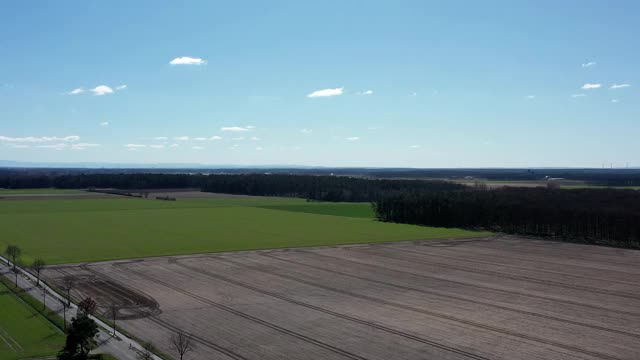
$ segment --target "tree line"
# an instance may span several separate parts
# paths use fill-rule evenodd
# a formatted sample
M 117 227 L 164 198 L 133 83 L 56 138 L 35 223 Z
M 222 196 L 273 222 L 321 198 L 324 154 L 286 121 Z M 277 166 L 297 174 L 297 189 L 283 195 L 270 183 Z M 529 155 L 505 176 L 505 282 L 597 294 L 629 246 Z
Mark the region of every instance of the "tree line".
M 273 174 L 223 174 L 215 175 L 193 174 L 119 173 L 121 174 L 77 174 L 55 175 L 22 175 L 0 176 L 0 188 L 54 188 L 67 189 L 112 188 L 129 190 L 140 189 L 197 188 L 203 191 L 246 195 L 298 197 L 321 201 L 370 202 L 387 192 L 425 192 L 463 189 L 463 185 L 434 180 L 375 180 L 356 177 Z
M 640 192 L 631 190 L 603 189 L 505 188 L 489 190 L 480 187 L 472 188 L 450 182 L 430 180 L 377 180 L 358 177 L 275 174 L 215 174 L 101 173 L 97 174 L 20 175 L 0 176 L 0 187 L 53 187 L 66 189 L 97 188 L 136 189 L 197 188 L 203 191 L 247 195 L 299 197 L 314 201 L 357 202 L 373 202 L 379 220 L 434 226 L 469 228 L 528 235 L 544 236 L 629 247 L 640 247 Z M 630 174 L 623 174 L 618 178 L 610 176 L 599 181 L 629 181 Z M 600 174 L 592 174 L 595 182 Z
M 340 176 L 281 175 L 215 175 L 209 176 L 202 188 L 203 191 L 223 193 L 270 196 L 302 197 L 309 200 L 341 202 L 367 202 L 372 201 L 387 193 L 406 192 L 415 192 L 420 193 L 461 189 L 465 186 L 443 181 L 401 180 L 377 180 Z
M 99 332 L 97 322 L 92 318 L 98 316 L 99 304 L 91 297 L 86 297 L 78 302 L 76 316 L 72 318 L 70 324 L 67 325 L 67 311 L 71 306 L 71 290 L 77 286 L 74 276 L 66 276 L 62 282 L 62 287 L 66 294 L 66 298 L 60 300 L 63 310 L 63 321 L 60 325 L 54 320 L 47 318 L 65 332 L 66 338 L 63 348 L 57 353 L 57 360 L 77 360 L 102 359 L 101 354 L 90 355 L 90 351 L 98 347 L 96 336 Z M 179 359 L 183 360 L 188 354 L 196 350 L 197 346 L 192 337 L 183 331 L 179 330 L 172 334 L 169 340 L 171 347 L 177 354 Z M 18 245 L 8 244 L 4 251 L 11 269 L 15 276 L 14 292 L 21 288 L 18 283 L 18 275 L 21 270 L 18 265 L 23 251 Z M 152 343 L 143 343 L 141 351 L 130 346 L 129 350 L 134 350 L 136 358 L 142 360 L 150 360 L 154 358 L 154 352 L 158 351 Z M 45 268 L 46 264 L 43 259 L 37 258 L 27 267 L 36 277 L 35 287 L 41 287 L 41 273 Z M 113 330 L 111 336 L 116 337 L 116 319 L 119 307 L 115 304 L 111 304 L 104 315 L 109 317 L 112 322 Z M 48 290 L 43 282 L 41 290 L 43 295 L 41 314 L 47 308 L 46 295 Z
M 480 189 L 469 189 L 462 191 L 447 191 L 417 194 L 413 193 L 389 194 L 381 197 L 373 204 L 377 218 L 383 221 L 441 227 L 452 227 L 493 231 L 506 233 L 559 238 L 565 240 L 633 248 L 640 248 L 640 191 L 607 189 L 510 188 L 506 187 L 492 190 Z

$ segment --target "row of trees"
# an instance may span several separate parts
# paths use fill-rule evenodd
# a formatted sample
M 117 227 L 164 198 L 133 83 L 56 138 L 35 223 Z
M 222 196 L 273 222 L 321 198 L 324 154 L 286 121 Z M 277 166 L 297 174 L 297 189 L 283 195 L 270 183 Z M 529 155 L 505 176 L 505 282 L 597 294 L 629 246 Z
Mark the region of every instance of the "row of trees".
M 96 315 L 98 308 L 97 302 L 92 297 L 87 297 L 78 303 L 78 313 L 72 320 L 71 324 L 67 329 L 66 333 L 67 335 L 64 347 L 58 354 L 58 360 L 83 360 L 88 359 L 89 352 L 96 347 L 95 337 L 98 333 L 98 328 L 97 324 L 91 317 Z M 182 331 L 178 331 L 171 336 L 170 341 L 171 345 L 178 355 L 180 360 L 183 360 L 186 355 L 197 348 L 191 337 L 187 335 Z M 147 342 L 143 346 L 142 350 L 136 350 L 136 357 L 141 360 L 149 360 L 153 359 L 153 354 L 156 350 L 152 343 Z M 114 329 L 113 336 L 116 337 L 115 326 L 115 317 L 114 319 Z
M 22 250 L 18 245 L 8 244 L 5 250 L 5 254 L 9 260 L 13 271 L 15 275 L 15 284 L 17 287 L 17 278 L 18 272 L 17 265 L 22 254 Z M 41 271 L 45 268 L 46 264 L 44 260 L 40 258 L 35 258 L 29 267 L 36 275 L 37 282 L 36 286 L 40 286 L 40 279 Z
M 92 297 L 86 297 L 79 302 L 77 315 L 71 319 L 71 323 L 67 327 L 67 311 L 71 305 L 71 292 L 77 285 L 75 279 L 71 276 L 63 278 L 62 287 L 66 294 L 66 299 L 59 301 L 63 307 L 63 328 L 66 334 L 65 344 L 56 357 L 61 360 L 84 360 L 89 358 L 90 351 L 96 347 L 95 337 L 98 333 L 98 326 L 92 317 L 96 315 L 99 305 Z M 189 353 L 195 350 L 196 346 L 191 337 L 180 330 L 171 336 L 170 341 L 171 345 L 181 360 Z M 19 261 L 23 250 L 17 245 L 9 244 L 4 251 L 10 263 L 11 268 L 15 275 L 15 286 L 18 287 Z M 36 287 L 40 286 L 41 273 L 46 265 L 44 260 L 38 258 L 33 261 L 29 267 L 36 276 Z M 144 360 L 152 359 L 155 348 L 151 343 L 146 343 L 141 351 L 137 351 L 137 358 Z M 119 307 L 115 304 L 111 304 L 107 308 L 106 314 L 112 322 L 113 330 L 113 336 L 116 336 L 116 319 Z M 46 310 L 46 298 L 47 290 L 43 283 L 43 310 Z
M 631 190 L 597 189 L 578 189 L 574 190 L 534 188 L 503 188 L 492 190 L 478 190 L 451 191 L 417 194 L 413 193 L 395 194 L 383 196 L 373 204 L 378 219 L 385 221 L 443 227 L 452 227 L 487 230 L 507 233 L 555 237 L 569 240 L 634 248 L 640 248 L 640 192 Z
M 441 181 L 397 180 L 373 180 L 369 179 L 335 176 L 281 175 L 218 175 L 208 176 L 202 187 L 203 191 L 211 192 L 267 196 L 277 196 L 300 197 L 310 200 L 342 202 L 365 202 L 372 201 L 387 193 L 406 192 L 414 192 L 419 193 L 463 189 L 462 185 Z
M 462 189 L 462 185 L 441 181 L 407 180 L 379 180 L 342 176 L 327 176 L 267 174 L 215 175 L 189 174 L 122 173 L 120 174 L 93 174 L 20 176 L 16 175 L 0 177 L 0 188 L 49 187 L 68 189 L 105 188 L 128 189 L 198 188 L 208 192 L 214 192 L 249 195 L 302 197 L 310 200 L 360 202 L 371 201 L 386 193 L 393 192 L 429 192 Z

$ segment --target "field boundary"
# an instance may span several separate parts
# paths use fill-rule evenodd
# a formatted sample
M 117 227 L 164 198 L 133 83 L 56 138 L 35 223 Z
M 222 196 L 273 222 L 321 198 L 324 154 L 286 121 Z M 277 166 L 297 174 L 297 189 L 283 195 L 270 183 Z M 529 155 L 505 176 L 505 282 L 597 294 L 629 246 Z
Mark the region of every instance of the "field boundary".
M 364 247 L 374 245 L 384 245 L 408 243 L 425 242 L 437 241 L 441 242 L 489 240 L 500 235 L 498 234 L 485 234 L 487 233 L 476 236 L 471 236 L 447 238 L 422 239 L 390 241 L 379 242 L 323 245 L 298 246 L 288 247 L 260 248 L 222 251 L 214 252 L 198 252 L 173 255 L 150 256 L 146 256 L 131 258 L 80 262 L 74 263 L 53 264 L 47 266 L 47 269 L 55 269 L 69 267 L 81 267 L 85 265 L 112 263 L 114 264 L 158 259 L 175 258 L 177 259 L 213 255 L 223 255 L 233 253 L 262 252 L 279 251 L 283 251 L 299 249 L 317 249 L 343 247 Z

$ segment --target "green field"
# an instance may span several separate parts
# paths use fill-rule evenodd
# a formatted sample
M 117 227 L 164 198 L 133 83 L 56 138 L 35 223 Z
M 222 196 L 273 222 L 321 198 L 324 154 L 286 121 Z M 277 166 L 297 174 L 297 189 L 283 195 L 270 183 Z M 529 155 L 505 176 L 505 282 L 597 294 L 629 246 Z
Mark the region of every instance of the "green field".
M 373 219 L 375 215 L 373 210 L 371 204 L 367 203 L 307 203 L 305 204 L 294 204 L 278 205 L 256 206 L 258 207 L 268 209 L 316 214 L 325 215 L 329 215 L 351 217 Z
M 68 189 L 41 188 L 35 189 L 8 189 L 0 188 L 0 196 L 5 195 L 27 195 L 31 194 L 35 195 L 40 194 L 72 194 L 84 192 L 82 190 Z
M 7 243 L 19 244 L 24 252 L 23 260 L 28 263 L 35 257 L 42 257 L 50 264 L 224 251 L 360 243 L 470 236 L 482 234 L 456 229 L 432 228 L 408 225 L 375 222 L 370 204 L 329 203 L 315 203 L 297 199 L 250 198 L 246 199 L 182 199 L 174 202 L 128 198 L 100 199 L 7 200 L 0 202 L 0 226 L 3 230 L 0 247 L 4 248 Z
M 42 356 L 55 355 L 64 343 L 64 336 L 62 332 L 32 308 L 17 297 L 0 281 L 0 360 L 24 359 Z

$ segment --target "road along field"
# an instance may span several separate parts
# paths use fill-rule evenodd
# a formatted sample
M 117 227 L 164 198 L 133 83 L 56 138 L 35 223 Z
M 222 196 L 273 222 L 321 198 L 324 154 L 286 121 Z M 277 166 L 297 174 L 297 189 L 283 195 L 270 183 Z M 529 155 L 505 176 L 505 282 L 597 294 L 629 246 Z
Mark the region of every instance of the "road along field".
M 139 337 L 152 342 L 165 353 L 175 356 L 168 339 L 175 331 L 183 330 L 193 337 L 199 348 L 189 359 L 450 359 L 537 359 L 544 360 L 587 359 L 640 359 L 640 251 L 627 250 L 508 237 L 488 237 L 472 240 L 419 241 L 292 249 L 235 252 L 55 266 L 46 270 L 45 277 L 60 286 L 67 276 L 77 280 L 72 295 L 78 299 L 88 296 L 96 297 L 102 311 L 112 304 L 120 306 L 119 325 Z
M 64 334 L 57 328 L 31 307 L 25 303 L 10 291 L 4 284 L 0 282 L 0 360 L 8 360 L 32 358 L 40 356 L 46 356 L 55 355 L 64 343 Z
M 28 264 L 33 258 L 41 257 L 50 264 L 224 251 L 326 245 L 474 236 L 484 234 L 456 229 L 435 228 L 378 222 L 374 220 L 370 204 L 334 203 L 310 203 L 301 199 L 221 197 L 168 201 L 122 197 L 100 199 L 42 200 L 0 200 L 0 226 L 2 233 L 0 248 L 4 249 L 8 243 L 20 246 L 24 253 L 22 260 Z

